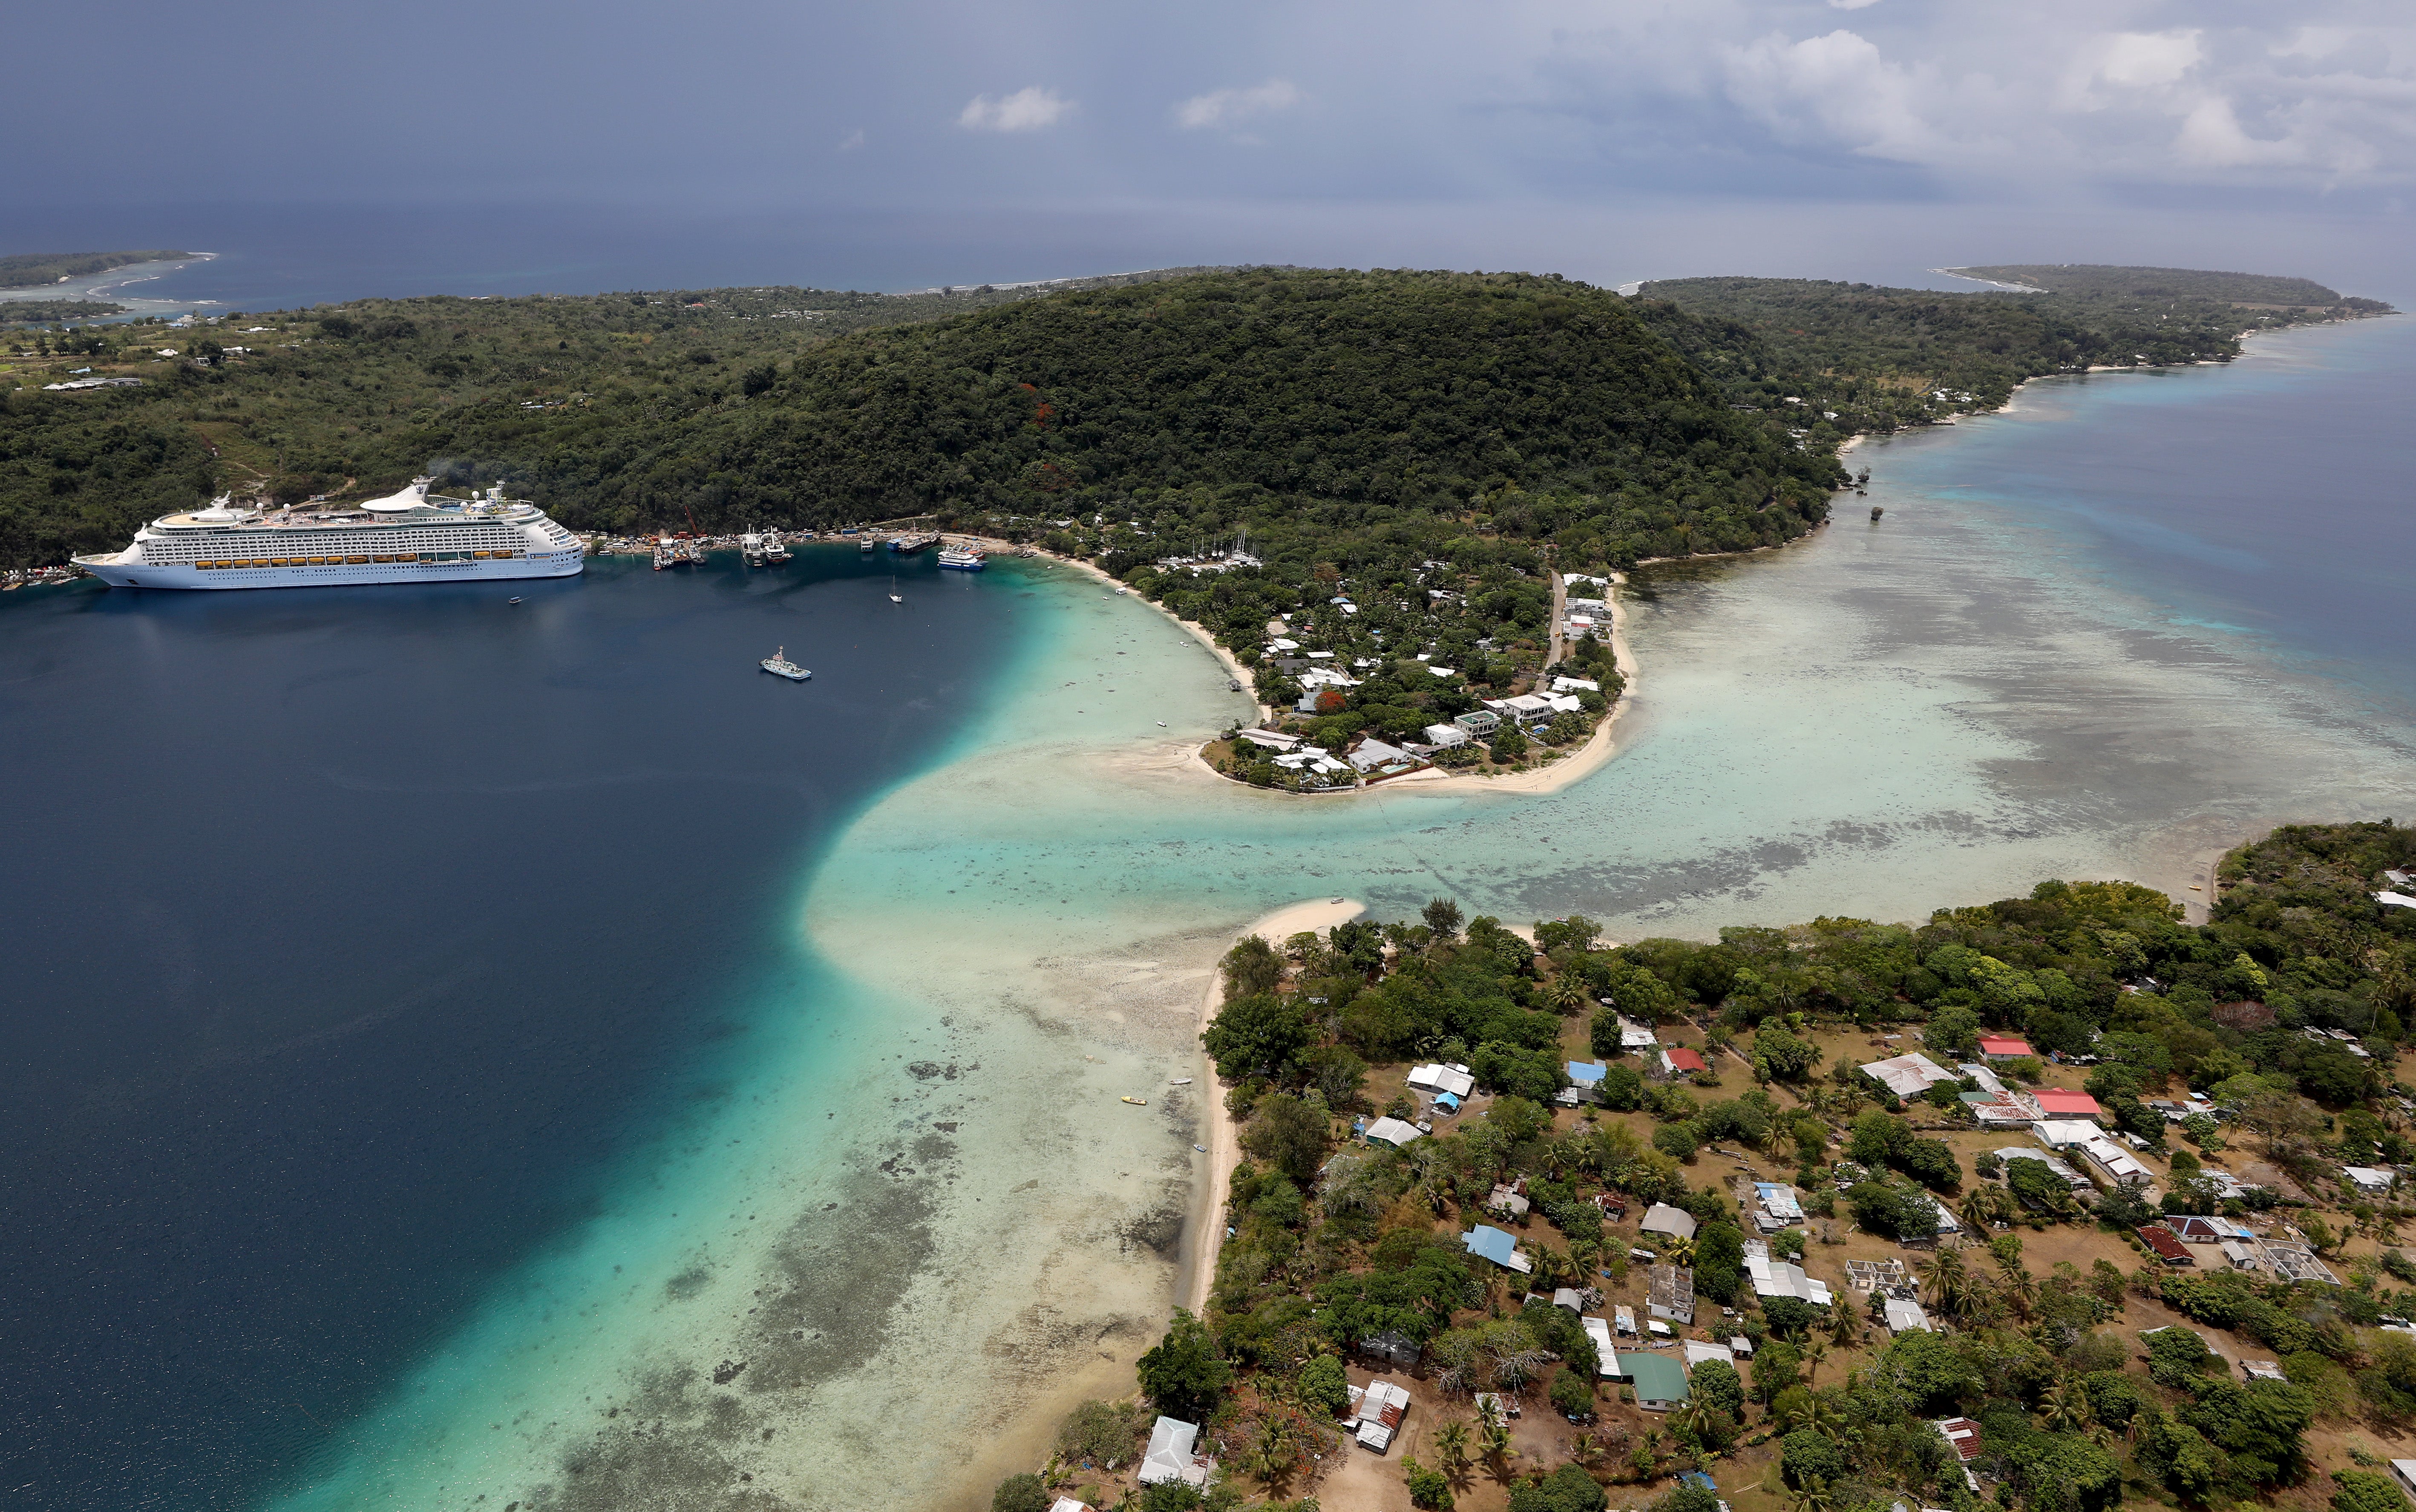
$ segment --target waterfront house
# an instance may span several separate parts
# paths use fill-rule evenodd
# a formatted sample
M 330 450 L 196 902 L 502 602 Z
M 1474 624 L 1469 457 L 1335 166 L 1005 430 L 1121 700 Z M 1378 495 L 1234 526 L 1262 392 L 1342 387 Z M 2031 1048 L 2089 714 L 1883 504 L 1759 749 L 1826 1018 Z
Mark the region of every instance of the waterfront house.
M 1142 1485 L 1155 1485 L 1179 1480 L 1194 1486 L 1204 1486 L 1215 1462 L 1196 1454 L 1199 1426 L 1161 1415 L 1155 1419 L 1137 1477 Z
M 1453 723 L 1475 740 L 1487 740 L 1502 725 L 1502 716 L 1490 711 L 1482 709 L 1457 716 Z
M 1469 731 L 1456 725 L 1435 724 L 1425 727 L 1422 733 L 1426 743 L 1435 748 L 1451 748 L 1469 743 L 1471 737 Z
M 1352 766 L 1365 772 L 1397 765 L 1405 770 L 1416 764 L 1415 758 L 1407 752 L 1374 739 L 1367 739 L 1349 754 L 1348 759 Z

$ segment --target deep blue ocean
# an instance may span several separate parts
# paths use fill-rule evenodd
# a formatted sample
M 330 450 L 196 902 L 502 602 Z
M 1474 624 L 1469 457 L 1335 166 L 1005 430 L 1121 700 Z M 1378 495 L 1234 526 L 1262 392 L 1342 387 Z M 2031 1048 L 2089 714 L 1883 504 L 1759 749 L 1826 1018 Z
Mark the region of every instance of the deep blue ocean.
M 281 1480 L 474 1302 L 484 1283 L 588 1212 L 610 1158 L 718 1097 L 715 1067 L 745 1055 L 749 1026 L 728 1008 L 808 967 L 793 945 L 794 889 L 818 847 L 869 798 L 942 755 L 1017 643 L 1011 574 L 941 575 L 927 557 L 899 569 L 846 547 L 805 547 L 788 567 L 748 573 L 731 555 L 699 572 L 599 562 L 581 579 L 512 584 L 184 594 L 35 589 L 0 597 L 0 786 L 18 796 L 0 841 L 8 946 L 0 992 L 0 1506 L 49 1509 L 241 1507 Z M 780 645 L 816 675 L 792 685 L 755 666 Z
M 10 926 L 0 1008 L 0 1507 L 239 1509 L 290 1485 L 519 1263 L 596 1211 L 613 1158 L 714 1105 L 753 1027 L 735 1003 L 815 996 L 795 925 L 797 886 L 849 816 L 951 753 L 1026 636 L 1012 569 L 944 580 L 927 561 L 902 569 L 908 605 L 888 603 L 891 563 L 818 548 L 783 570 L 660 573 L 608 561 L 566 583 L 150 595 L 82 585 L 0 594 L 0 781 L 20 797 L 0 834 L 0 905 Z M 2405 655 L 2405 563 L 2416 558 L 2416 441 L 2400 418 L 2416 396 L 2416 322 L 2401 319 L 2277 337 L 2235 368 L 2100 376 L 2025 391 L 2048 424 L 1985 423 L 1859 454 L 1858 462 L 1917 476 L 1929 508 L 1961 497 L 2156 627 L 2192 627 L 2254 647 L 2285 676 L 2350 692 L 2395 728 L 2416 709 L 2416 659 Z M 193 272 L 247 308 L 430 288 L 429 267 L 295 258 L 291 277 L 269 252 Z M 611 269 L 538 264 L 451 285 L 460 292 L 713 282 L 642 258 Z M 802 687 L 773 681 L 754 664 L 781 644 L 817 674 Z

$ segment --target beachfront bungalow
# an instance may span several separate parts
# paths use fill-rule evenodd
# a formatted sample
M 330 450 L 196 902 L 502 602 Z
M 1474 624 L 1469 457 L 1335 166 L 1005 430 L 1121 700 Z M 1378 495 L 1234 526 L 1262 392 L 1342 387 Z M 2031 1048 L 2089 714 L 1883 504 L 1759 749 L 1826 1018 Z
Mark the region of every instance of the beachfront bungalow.
M 1389 769 L 1408 770 L 1417 764 L 1417 759 L 1406 751 L 1372 739 L 1367 739 L 1347 756 L 1350 763 L 1363 772 Z
M 1639 1352 L 1616 1355 L 1613 1379 L 1632 1387 L 1638 1406 L 1648 1412 L 1668 1412 L 1682 1406 L 1689 1396 L 1684 1370 L 1676 1361 L 1660 1355 Z
M 1179 1480 L 1196 1487 L 1204 1486 L 1215 1462 L 1196 1454 L 1199 1426 L 1161 1415 L 1155 1420 L 1148 1445 L 1136 1477 L 1144 1485 L 1155 1485 Z
M 1506 1232 L 1487 1225 L 1478 1225 L 1462 1236 L 1465 1250 L 1521 1275 L 1533 1273 L 1533 1262 L 1517 1250 L 1515 1237 Z
M 1997 1063 L 2022 1058 L 2035 1058 L 2036 1054 L 2027 1040 L 2012 1036 L 1984 1035 L 1979 1037 L 1978 1045 L 1983 1058 L 1988 1062 Z
M 1860 1070 L 1901 1099 L 1917 1098 L 1933 1085 L 1959 1081 L 1958 1075 L 1917 1052 L 1861 1065 Z

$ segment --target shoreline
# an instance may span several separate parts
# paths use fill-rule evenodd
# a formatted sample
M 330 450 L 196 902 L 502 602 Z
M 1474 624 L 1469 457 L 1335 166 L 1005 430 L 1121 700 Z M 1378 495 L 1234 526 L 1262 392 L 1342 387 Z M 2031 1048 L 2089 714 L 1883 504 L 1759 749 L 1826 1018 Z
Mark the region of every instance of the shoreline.
M 1224 1234 L 1220 1217 L 1239 1155 L 1238 1130 L 1220 1094 L 1203 1100 L 1208 1172 L 1189 1216 L 1197 1241 L 1188 1247 L 1178 1285 L 1176 1305 L 1201 1316 L 1213 1285 Z M 1298 902 L 1265 915 L 1233 935 L 1225 951 L 1252 935 L 1261 935 L 1277 948 L 1292 934 L 1312 930 L 1321 931 L 1365 914 L 1365 905 L 1347 899 Z M 1198 1013 L 1198 1028 L 1203 1032 L 1217 1011 L 1224 983 L 1221 973 L 1212 966 Z M 1202 1050 L 1196 1050 L 1201 1069 L 1199 1085 L 1213 1091 L 1219 1085 L 1214 1065 Z

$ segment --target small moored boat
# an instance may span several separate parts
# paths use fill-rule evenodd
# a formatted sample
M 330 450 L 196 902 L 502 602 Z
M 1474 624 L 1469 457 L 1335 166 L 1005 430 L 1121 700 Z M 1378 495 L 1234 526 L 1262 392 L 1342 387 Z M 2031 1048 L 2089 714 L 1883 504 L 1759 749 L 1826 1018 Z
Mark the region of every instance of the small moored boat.
M 800 681 L 809 680 L 812 674 L 810 670 L 798 666 L 785 657 L 785 647 L 776 650 L 774 656 L 763 660 L 759 665 L 765 671 L 788 680 Z
M 1146 1100 L 1130 1096 L 1124 1096 L 1121 1100 L 1125 1103 L 1140 1106 L 1146 1106 Z

